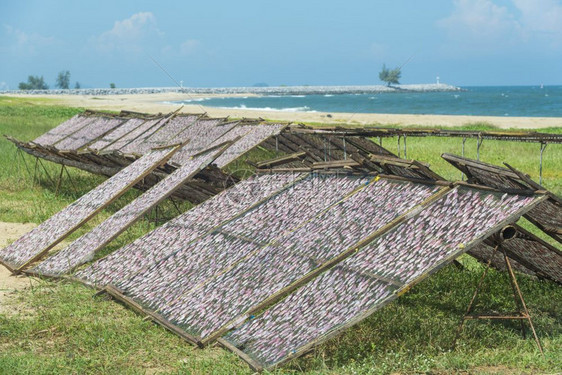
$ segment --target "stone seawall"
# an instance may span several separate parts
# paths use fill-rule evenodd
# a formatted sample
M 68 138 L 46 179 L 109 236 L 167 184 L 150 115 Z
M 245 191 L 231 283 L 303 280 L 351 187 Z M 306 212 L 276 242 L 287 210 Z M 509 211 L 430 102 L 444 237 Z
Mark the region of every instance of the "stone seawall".
M 362 86 L 288 86 L 266 87 L 238 87 L 204 88 L 155 87 L 151 88 L 121 88 L 63 89 L 41 90 L 17 90 L 1 91 L 0 94 L 19 94 L 42 95 L 81 95 L 92 96 L 115 95 L 147 94 L 170 93 L 203 94 L 213 94 L 218 95 L 225 94 L 242 94 L 246 93 L 260 95 L 306 95 L 347 94 L 367 94 L 401 92 L 442 92 L 461 91 L 461 88 L 445 84 L 413 84 L 409 85 L 384 86 L 382 85 Z

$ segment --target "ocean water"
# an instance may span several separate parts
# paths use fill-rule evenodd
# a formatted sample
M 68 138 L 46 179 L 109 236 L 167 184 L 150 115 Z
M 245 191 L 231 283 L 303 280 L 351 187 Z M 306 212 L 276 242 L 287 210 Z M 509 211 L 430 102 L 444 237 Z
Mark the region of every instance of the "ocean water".
M 364 94 L 289 95 L 274 95 L 254 97 L 210 98 L 183 101 L 178 103 L 192 104 L 196 101 L 205 106 L 232 109 L 287 111 L 296 112 L 327 112 L 413 114 L 474 115 L 485 116 L 562 117 L 562 86 L 498 86 L 496 87 L 462 87 L 463 91 L 451 92 L 407 92 Z

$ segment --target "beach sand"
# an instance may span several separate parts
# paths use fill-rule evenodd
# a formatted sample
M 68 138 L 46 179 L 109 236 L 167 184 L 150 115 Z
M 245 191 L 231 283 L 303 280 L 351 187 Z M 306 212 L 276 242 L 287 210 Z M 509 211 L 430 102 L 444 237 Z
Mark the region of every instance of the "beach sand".
M 536 129 L 562 126 L 562 118 L 542 117 L 506 117 L 484 116 L 430 115 L 344 113 L 302 112 L 267 111 L 238 109 L 225 109 L 206 107 L 195 103 L 183 106 L 180 112 L 189 113 L 205 113 L 212 117 L 251 118 L 258 118 L 297 123 L 301 122 L 306 123 L 393 126 L 419 126 L 428 127 L 441 126 L 454 127 L 477 123 L 486 123 L 502 129 Z M 235 96 L 248 96 L 253 94 L 216 95 L 211 94 L 199 95 L 175 93 L 160 93 L 158 94 L 108 95 L 100 96 L 72 95 L 11 95 L 16 97 L 47 98 L 50 103 L 95 110 L 126 110 L 150 113 L 167 113 L 179 109 L 181 105 L 164 103 L 172 101 L 191 100 L 201 98 Z
M 0 313 L 7 313 L 13 309 L 13 306 L 6 307 L 5 304 L 6 300 L 14 296 L 16 291 L 29 287 L 32 280 L 25 276 L 13 276 L 9 270 L 0 264 Z M 34 228 L 37 224 L 30 224 L 10 223 L 0 222 L 0 248 L 2 248 L 12 241 Z

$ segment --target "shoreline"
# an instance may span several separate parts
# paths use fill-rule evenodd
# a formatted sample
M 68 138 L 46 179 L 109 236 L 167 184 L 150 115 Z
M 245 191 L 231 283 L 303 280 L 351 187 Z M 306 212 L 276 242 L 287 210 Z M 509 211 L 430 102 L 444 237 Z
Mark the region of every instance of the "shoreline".
M 174 111 L 180 108 L 182 113 L 205 113 L 211 117 L 252 118 L 261 118 L 274 121 L 297 123 L 301 122 L 328 125 L 340 125 L 361 126 L 365 125 L 384 126 L 458 127 L 478 123 L 484 123 L 502 129 L 538 129 L 558 127 L 562 127 L 562 118 L 554 117 L 508 117 L 486 116 L 414 114 L 381 114 L 369 113 L 303 112 L 274 111 L 239 109 L 227 109 L 204 106 L 196 100 L 206 98 L 234 97 L 258 95 L 254 93 L 239 93 L 189 94 L 173 92 L 164 93 L 105 95 L 101 96 L 89 95 L 76 95 L 52 94 L 48 95 L 32 94 L 0 94 L 13 97 L 24 98 L 45 99 L 46 104 L 62 105 L 87 109 L 116 111 L 125 110 L 150 113 L 166 113 Z M 182 106 L 169 103 L 184 100 L 191 100 L 194 102 Z

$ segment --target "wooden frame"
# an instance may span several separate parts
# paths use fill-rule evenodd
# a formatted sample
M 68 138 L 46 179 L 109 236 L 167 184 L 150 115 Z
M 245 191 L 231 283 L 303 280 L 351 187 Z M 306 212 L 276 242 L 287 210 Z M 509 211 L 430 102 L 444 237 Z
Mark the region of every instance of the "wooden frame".
M 0 261 L 3 264 L 13 273 L 18 273 L 26 269 L 29 265 L 43 257 L 47 252 L 96 215 L 104 208 L 110 204 L 150 173 L 156 168 L 164 163 L 176 152 L 179 147 L 178 145 L 169 146 L 170 151 L 166 153 L 154 164 L 128 183 L 110 199 L 106 201 L 98 207 L 90 212 L 85 218 L 81 220 L 52 241 L 44 248 L 35 253 L 32 257 L 20 265 L 14 265 L 4 260 Z
M 190 174 L 185 176 L 162 195 L 159 196 L 157 200 L 153 201 L 150 205 L 144 206 L 142 210 L 136 213 L 135 217 L 127 221 L 121 226 L 112 225 L 113 228 L 107 230 L 102 241 L 98 242 L 96 246 L 90 249 L 90 253 L 93 254 L 100 250 L 120 235 L 124 231 L 137 221 L 148 211 L 159 204 L 166 199 L 177 189 L 183 184 L 194 176 L 221 155 L 230 144 L 231 143 L 219 145 L 214 148 L 215 149 L 220 149 L 202 161 L 201 161 L 196 169 L 192 170 Z M 35 268 L 29 271 L 23 271 L 29 274 L 36 275 L 42 275 L 45 273 L 37 271 Z M 64 270 L 66 272 L 70 272 L 83 263 L 74 265 L 71 269 Z M 129 204 L 131 205 L 140 200 L 142 200 L 144 195 L 142 195 Z M 117 217 L 123 211 L 127 209 L 130 206 L 128 205 L 115 214 Z M 105 220 L 109 223 L 113 216 Z M 157 184 L 152 187 L 154 188 L 159 185 Z M 100 227 L 104 225 L 104 223 L 100 224 Z M 210 153 L 213 149 L 206 152 Z M 56 257 L 58 253 L 52 256 Z M 96 227 L 93 231 L 97 230 Z
M 543 204 L 547 205 L 550 210 L 559 212 L 559 218 L 562 218 L 562 199 L 535 182 L 528 176 L 514 168 L 508 164 L 504 163 L 509 169 L 478 161 L 450 154 L 442 154 L 442 157 L 469 177 L 469 181 L 490 186 L 509 193 L 526 194 L 530 194 L 534 192 L 542 192 L 548 194 L 549 200 Z M 551 227 L 541 221 L 541 218 L 536 216 L 542 215 L 540 210 L 535 212 L 528 212 L 524 217 L 548 235 L 562 244 L 562 227 Z M 472 168 L 508 181 L 503 187 L 498 187 L 496 183 L 481 176 L 476 176 L 467 168 Z
M 391 295 L 385 298 L 379 303 L 371 308 L 349 320 L 344 324 L 321 335 L 312 341 L 299 347 L 283 359 L 269 366 L 265 366 L 246 354 L 240 358 L 247 362 L 252 369 L 258 370 L 275 368 L 288 361 L 298 357 L 308 352 L 314 347 L 341 333 L 344 330 L 362 321 L 368 317 L 373 313 L 409 291 L 414 286 L 429 276 L 441 269 L 461 255 L 503 228 L 505 226 L 515 221 L 529 210 L 537 206 L 541 202 L 548 198 L 543 195 L 535 199 L 535 201 L 506 218 L 463 247 L 454 252 L 417 277 L 411 282 L 398 289 Z M 225 339 L 221 339 L 220 344 L 230 350 L 235 346 L 230 343 L 223 345 Z M 241 351 L 238 349 L 233 353 L 237 354 Z M 418 214 L 421 210 L 413 214 Z
M 394 219 L 382 227 L 343 251 L 340 254 L 325 262 L 307 274 L 271 295 L 257 304 L 251 307 L 242 315 L 236 317 L 224 324 L 222 328 L 210 334 L 205 338 L 201 340 L 201 345 L 206 345 L 223 335 L 244 318 L 273 304 L 325 271 L 335 266 L 354 254 L 359 249 L 365 246 L 394 228 L 410 217 L 415 215 L 430 205 L 436 200 L 453 190 L 449 187 L 442 187 L 439 191 L 433 194 L 414 207 Z

